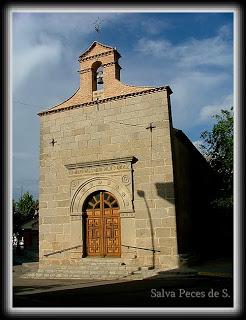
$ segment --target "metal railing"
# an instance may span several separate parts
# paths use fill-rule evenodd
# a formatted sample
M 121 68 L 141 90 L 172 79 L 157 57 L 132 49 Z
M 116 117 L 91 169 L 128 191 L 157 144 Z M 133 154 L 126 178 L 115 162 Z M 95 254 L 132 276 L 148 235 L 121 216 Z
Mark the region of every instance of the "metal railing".
M 150 251 L 155 252 L 162 252 L 160 250 L 145 248 L 139 247 L 126 245 L 122 245 L 120 246 L 127 247 L 129 250 L 129 248 L 133 248 L 137 249 Z
M 67 251 L 78 248 L 78 247 L 82 247 L 82 243 L 81 245 L 79 245 L 68 248 L 56 251 L 46 254 L 43 255 L 46 256 L 46 257 L 52 255 L 59 253 L 61 253 L 65 251 Z
M 45 254 L 44 255 L 45 257 L 56 254 L 60 253 L 74 249 L 76 249 L 83 246 L 81 245 L 83 244 L 75 246 L 60 250 Z M 160 250 L 145 248 L 133 246 L 127 245 L 122 245 L 120 246 L 127 247 L 129 250 L 129 248 L 133 248 L 143 250 L 154 252 L 161 252 Z

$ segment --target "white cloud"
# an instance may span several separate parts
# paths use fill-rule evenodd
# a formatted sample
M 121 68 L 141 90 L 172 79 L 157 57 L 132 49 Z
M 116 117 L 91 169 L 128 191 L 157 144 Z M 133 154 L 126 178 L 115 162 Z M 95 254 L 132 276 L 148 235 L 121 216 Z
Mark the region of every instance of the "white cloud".
M 225 109 L 227 110 L 231 108 L 233 104 L 233 96 L 231 95 L 227 95 L 229 96 L 224 97 L 221 102 L 218 102 L 214 104 L 205 106 L 200 110 L 199 119 L 200 122 L 205 122 L 212 118 L 215 114 L 217 114 L 222 110 L 220 109 Z
M 231 65 L 233 61 L 232 56 L 232 51 L 227 39 L 228 29 L 227 25 L 219 29 L 218 34 L 214 37 L 199 40 L 194 38 L 174 46 L 168 39 L 151 39 L 143 38 L 138 41 L 136 48 L 136 50 L 146 55 L 151 55 L 157 58 L 174 61 L 180 67 L 187 68 L 201 66 L 216 66 L 223 67 L 226 65 Z
M 232 53 L 233 53 L 230 35 L 231 29 L 231 25 L 224 25 L 217 30 L 217 32 L 214 37 L 194 39 L 194 38 L 175 44 L 170 40 L 166 38 L 156 39 L 144 37 L 139 40 L 135 48 L 139 55 L 149 59 L 143 59 L 144 63 L 142 78 L 152 78 L 154 85 L 169 85 L 173 91 L 171 98 L 172 106 L 173 122 L 174 126 L 186 131 L 187 128 L 191 128 L 198 125 L 211 122 L 210 114 L 220 110 L 220 106 L 230 104 L 230 101 L 226 100 L 219 104 L 216 102 L 221 100 L 221 97 L 232 97 Z M 155 81 L 154 77 L 158 77 L 159 81 Z M 149 85 L 152 83 L 144 83 L 144 85 Z M 216 101 L 212 105 L 211 101 Z
M 219 28 L 218 33 L 218 34 L 221 38 L 228 39 L 232 38 L 233 29 L 231 24 L 225 24 L 227 25 L 223 25 Z
M 149 18 L 140 22 L 142 27 L 143 27 L 145 33 L 147 33 L 151 35 L 155 35 L 160 34 L 164 30 L 168 29 L 172 27 L 172 23 L 171 25 L 170 21 L 164 20 L 158 20 L 153 18 Z
M 182 129 L 191 128 L 201 122 L 200 111 L 204 105 L 204 102 L 213 100 L 215 101 L 220 99 L 220 96 L 225 89 L 223 88 L 228 80 L 228 76 L 225 72 L 213 74 L 209 72 L 189 71 L 182 72 L 174 68 L 174 77 L 170 79 L 170 85 L 173 91 L 171 98 L 172 104 L 173 122 L 175 126 Z M 212 120 L 207 117 L 203 119 L 204 122 Z
M 39 45 L 27 45 L 25 50 L 20 50 L 18 53 L 14 54 L 13 61 L 13 81 L 14 89 L 18 89 L 18 87 L 26 81 L 31 73 L 34 72 L 37 67 L 46 67 L 47 69 L 47 64 L 52 64 L 57 62 L 61 58 L 62 48 L 61 44 L 57 41 L 53 41 L 48 43 L 43 43 Z
M 191 66 L 191 67 L 196 66 L 206 65 L 215 66 L 220 66 L 224 67 L 226 65 L 232 64 L 232 54 L 227 42 L 224 42 L 218 35 L 217 37 L 203 40 L 198 40 L 194 39 L 187 43 L 182 46 L 175 47 L 173 50 L 173 54 L 175 54 L 180 58 L 179 65 L 184 67 Z
M 59 62 L 62 56 L 64 65 L 65 59 L 69 59 L 69 64 L 74 63 L 74 44 L 79 46 L 80 50 L 87 49 L 88 45 L 84 38 L 92 33 L 95 33 L 94 24 L 98 17 L 98 13 L 72 13 L 68 14 L 60 13 L 15 13 L 13 18 L 13 87 L 16 90 L 27 81 L 30 75 L 38 68 L 56 66 Z M 102 27 L 105 27 L 113 21 L 119 18 L 120 14 L 100 13 Z M 80 43 L 73 41 L 73 37 L 79 38 Z M 79 57 L 80 52 L 77 53 Z
M 167 40 L 154 40 L 143 38 L 141 38 L 138 42 L 136 49 L 136 51 L 138 51 L 144 54 L 148 55 L 152 55 L 156 58 L 160 57 L 165 57 L 170 56 L 170 50 L 174 49 L 173 48 L 171 43 Z
M 148 63 L 145 59 L 140 59 L 141 55 L 132 55 L 125 64 L 122 77 L 124 83 L 129 83 L 133 85 L 139 85 L 156 86 L 169 85 L 174 93 L 171 96 L 172 117 L 174 126 L 187 132 L 187 131 L 201 123 L 200 116 L 200 111 L 204 106 L 209 105 L 214 101 L 220 101 L 221 97 L 231 95 L 232 90 L 231 79 L 232 75 L 228 69 L 220 69 L 215 72 L 211 69 L 187 68 L 180 68 L 175 61 L 171 64 L 167 63 L 164 58 L 161 61 L 154 58 L 149 59 Z M 211 118 L 207 118 L 202 124 L 211 122 Z

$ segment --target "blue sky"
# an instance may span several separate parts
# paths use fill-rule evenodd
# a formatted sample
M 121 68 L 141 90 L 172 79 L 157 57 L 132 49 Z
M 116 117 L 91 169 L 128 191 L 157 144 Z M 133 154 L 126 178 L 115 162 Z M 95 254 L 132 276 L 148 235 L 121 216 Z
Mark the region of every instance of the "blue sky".
M 169 85 L 173 91 L 171 98 L 173 126 L 182 130 L 196 145 L 200 138 L 201 132 L 211 128 L 213 124 L 212 115 L 218 113 L 221 108 L 230 108 L 233 104 L 233 14 L 229 12 L 166 13 L 106 12 L 82 12 L 78 13 L 54 12 L 16 12 L 12 15 L 12 74 L 13 108 L 12 112 L 13 164 L 13 198 L 18 198 L 22 192 L 28 191 L 38 198 L 39 160 L 39 121 L 38 112 L 61 102 L 71 96 L 79 85 L 79 68 L 78 57 L 95 40 L 117 48 L 122 57 L 119 61 L 122 68 L 121 73 L 121 81 L 128 84 L 154 86 Z M 95 32 L 94 25 L 96 21 L 100 21 L 101 29 L 100 35 Z

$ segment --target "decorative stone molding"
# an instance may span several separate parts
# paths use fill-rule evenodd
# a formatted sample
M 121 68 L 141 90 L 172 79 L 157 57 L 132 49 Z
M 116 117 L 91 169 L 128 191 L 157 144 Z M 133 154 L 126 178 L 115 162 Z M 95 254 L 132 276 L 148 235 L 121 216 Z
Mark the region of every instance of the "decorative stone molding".
M 88 173 L 89 173 L 105 171 L 115 171 L 125 169 L 129 169 L 131 168 L 131 164 L 132 162 L 136 162 L 137 159 L 134 157 L 122 157 L 124 158 L 119 158 L 103 160 L 88 162 L 79 163 L 71 164 L 66 164 L 65 167 L 70 170 L 76 170 L 69 173 L 73 175 L 75 174 Z M 82 170 L 79 169 L 84 169 Z
M 78 73 L 82 74 L 87 73 L 92 71 L 92 69 L 91 68 L 87 68 L 85 69 L 84 69 L 77 71 Z
M 85 201 L 88 196 L 95 191 L 104 190 L 108 191 L 115 195 L 119 203 L 121 215 L 123 217 L 134 217 L 133 198 L 132 169 L 132 163 L 136 161 L 137 159 L 133 157 L 125 157 L 123 158 L 113 159 L 89 162 L 64 165 L 69 171 L 69 176 L 76 178 L 71 181 L 70 190 L 71 205 L 70 206 L 70 213 L 72 216 L 77 215 L 82 215 L 82 208 Z
M 116 62 L 114 61 L 112 62 L 108 62 L 110 63 L 103 64 L 103 67 L 108 67 L 119 63 Z
M 104 54 L 114 53 L 118 55 L 120 58 L 120 55 L 116 48 L 117 47 L 108 46 L 97 41 L 94 41 L 88 49 L 82 53 L 79 57 L 79 61 L 83 61 L 83 60 L 91 58 L 96 57 L 99 55 Z M 91 51 L 95 46 L 99 46 L 98 45 L 102 48 L 105 51 L 91 55 Z M 106 48 L 106 52 L 105 50 Z
M 98 59 L 102 57 L 107 56 L 114 53 L 114 50 L 108 50 L 110 51 L 100 53 L 95 55 L 90 56 L 82 58 L 81 58 L 77 61 L 81 62 L 95 59 Z

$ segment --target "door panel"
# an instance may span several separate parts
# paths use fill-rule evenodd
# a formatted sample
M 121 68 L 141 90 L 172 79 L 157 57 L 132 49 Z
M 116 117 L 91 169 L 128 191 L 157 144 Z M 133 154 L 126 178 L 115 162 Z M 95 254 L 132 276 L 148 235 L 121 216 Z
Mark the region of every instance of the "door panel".
M 104 240 L 105 246 L 104 244 L 105 255 L 118 256 L 120 255 L 120 227 L 119 218 L 117 217 L 107 217 L 105 218 L 104 219 L 104 236 L 105 242 Z
M 90 217 L 89 213 L 88 215 L 87 222 L 87 254 L 90 255 L 100 255 L 102 250 L 102 229 L 101 218 Z
M 86 211 L 86 247 L 88 256 L 121 256 L 121 245 L 120 222 L 119 209 L 117 201 L 111 193 L 102 191 L 94 194 L 88 199 L 88 207 L 89 207 Z

